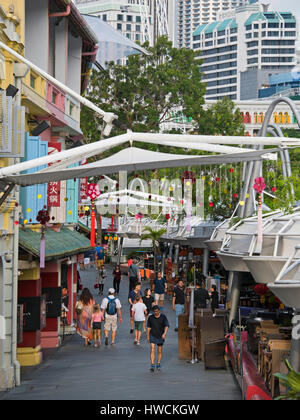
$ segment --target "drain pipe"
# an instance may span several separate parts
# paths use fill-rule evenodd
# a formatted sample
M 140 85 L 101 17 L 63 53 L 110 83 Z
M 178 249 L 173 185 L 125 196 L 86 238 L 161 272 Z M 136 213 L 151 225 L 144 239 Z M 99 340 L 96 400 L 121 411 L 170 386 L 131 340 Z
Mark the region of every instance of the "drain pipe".
M 71 7 L 69 3 L 67 6 L 66 4 L 66 10 L 65 12 L 61 12 L 53 13 L 49 14 L 49 18 L 60 17 L 65 17 L 69 16 L 71 11 Z

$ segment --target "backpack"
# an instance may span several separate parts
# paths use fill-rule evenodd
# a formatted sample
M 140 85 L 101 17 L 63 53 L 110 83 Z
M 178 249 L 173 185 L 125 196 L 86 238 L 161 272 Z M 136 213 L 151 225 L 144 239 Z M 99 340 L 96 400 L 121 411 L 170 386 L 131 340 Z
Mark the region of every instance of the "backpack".
M 116 302 L 116 298 L 109 299 L 111 298 L 107 297 L 108 301 L 107 307 L 106 309 L 106 313 L 109 315 L 115 315 L 117 312 Z

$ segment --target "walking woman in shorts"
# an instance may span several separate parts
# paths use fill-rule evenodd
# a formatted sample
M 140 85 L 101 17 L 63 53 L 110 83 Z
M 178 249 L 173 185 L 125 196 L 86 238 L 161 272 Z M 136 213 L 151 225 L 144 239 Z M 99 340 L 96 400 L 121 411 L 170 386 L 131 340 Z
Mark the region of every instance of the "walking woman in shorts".
M 100 347 L 101 345 L 101 324 L 104 319 L 104 315 L 100 309 L 100 305 L 98 304 L 94 304 L 93 307 L 92 324 L 94 339 L 94 347 Z

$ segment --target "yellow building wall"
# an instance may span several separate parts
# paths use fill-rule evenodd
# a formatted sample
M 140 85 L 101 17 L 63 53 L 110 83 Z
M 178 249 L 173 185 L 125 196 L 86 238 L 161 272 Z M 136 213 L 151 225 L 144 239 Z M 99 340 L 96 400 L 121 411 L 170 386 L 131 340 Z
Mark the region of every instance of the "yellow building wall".
M 1 0 L 1 5 L 6 12 L 7 12 L 8 16 L 16 16 L 19 20 L 20 22 L 17 28 L 17 32 L 21 39 L 21 41 L 24 45 L 25 37 L 25 0 Z M 14 12 L 13 14 L 8 13 L 10 12 L 10 6 L 13 6 Z

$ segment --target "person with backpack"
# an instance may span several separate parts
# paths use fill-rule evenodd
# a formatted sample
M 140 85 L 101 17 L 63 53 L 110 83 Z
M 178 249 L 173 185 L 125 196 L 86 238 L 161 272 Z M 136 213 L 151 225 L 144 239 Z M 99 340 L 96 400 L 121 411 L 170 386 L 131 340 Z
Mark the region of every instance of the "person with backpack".
M 108 346 L 108 339 L 110 330 L 112 330 L 112 338 L 111 345 L 115 344 L 118 316 L 120 325 L 122 322 L 121 303 L 119 299 L 115 297 L 115 289 L 110 288 L 108 292 L 108 296 L 102 300 L 101 307 L 103 314 L 105 317 L 104 329 L 105 341 L 105 345 Z

